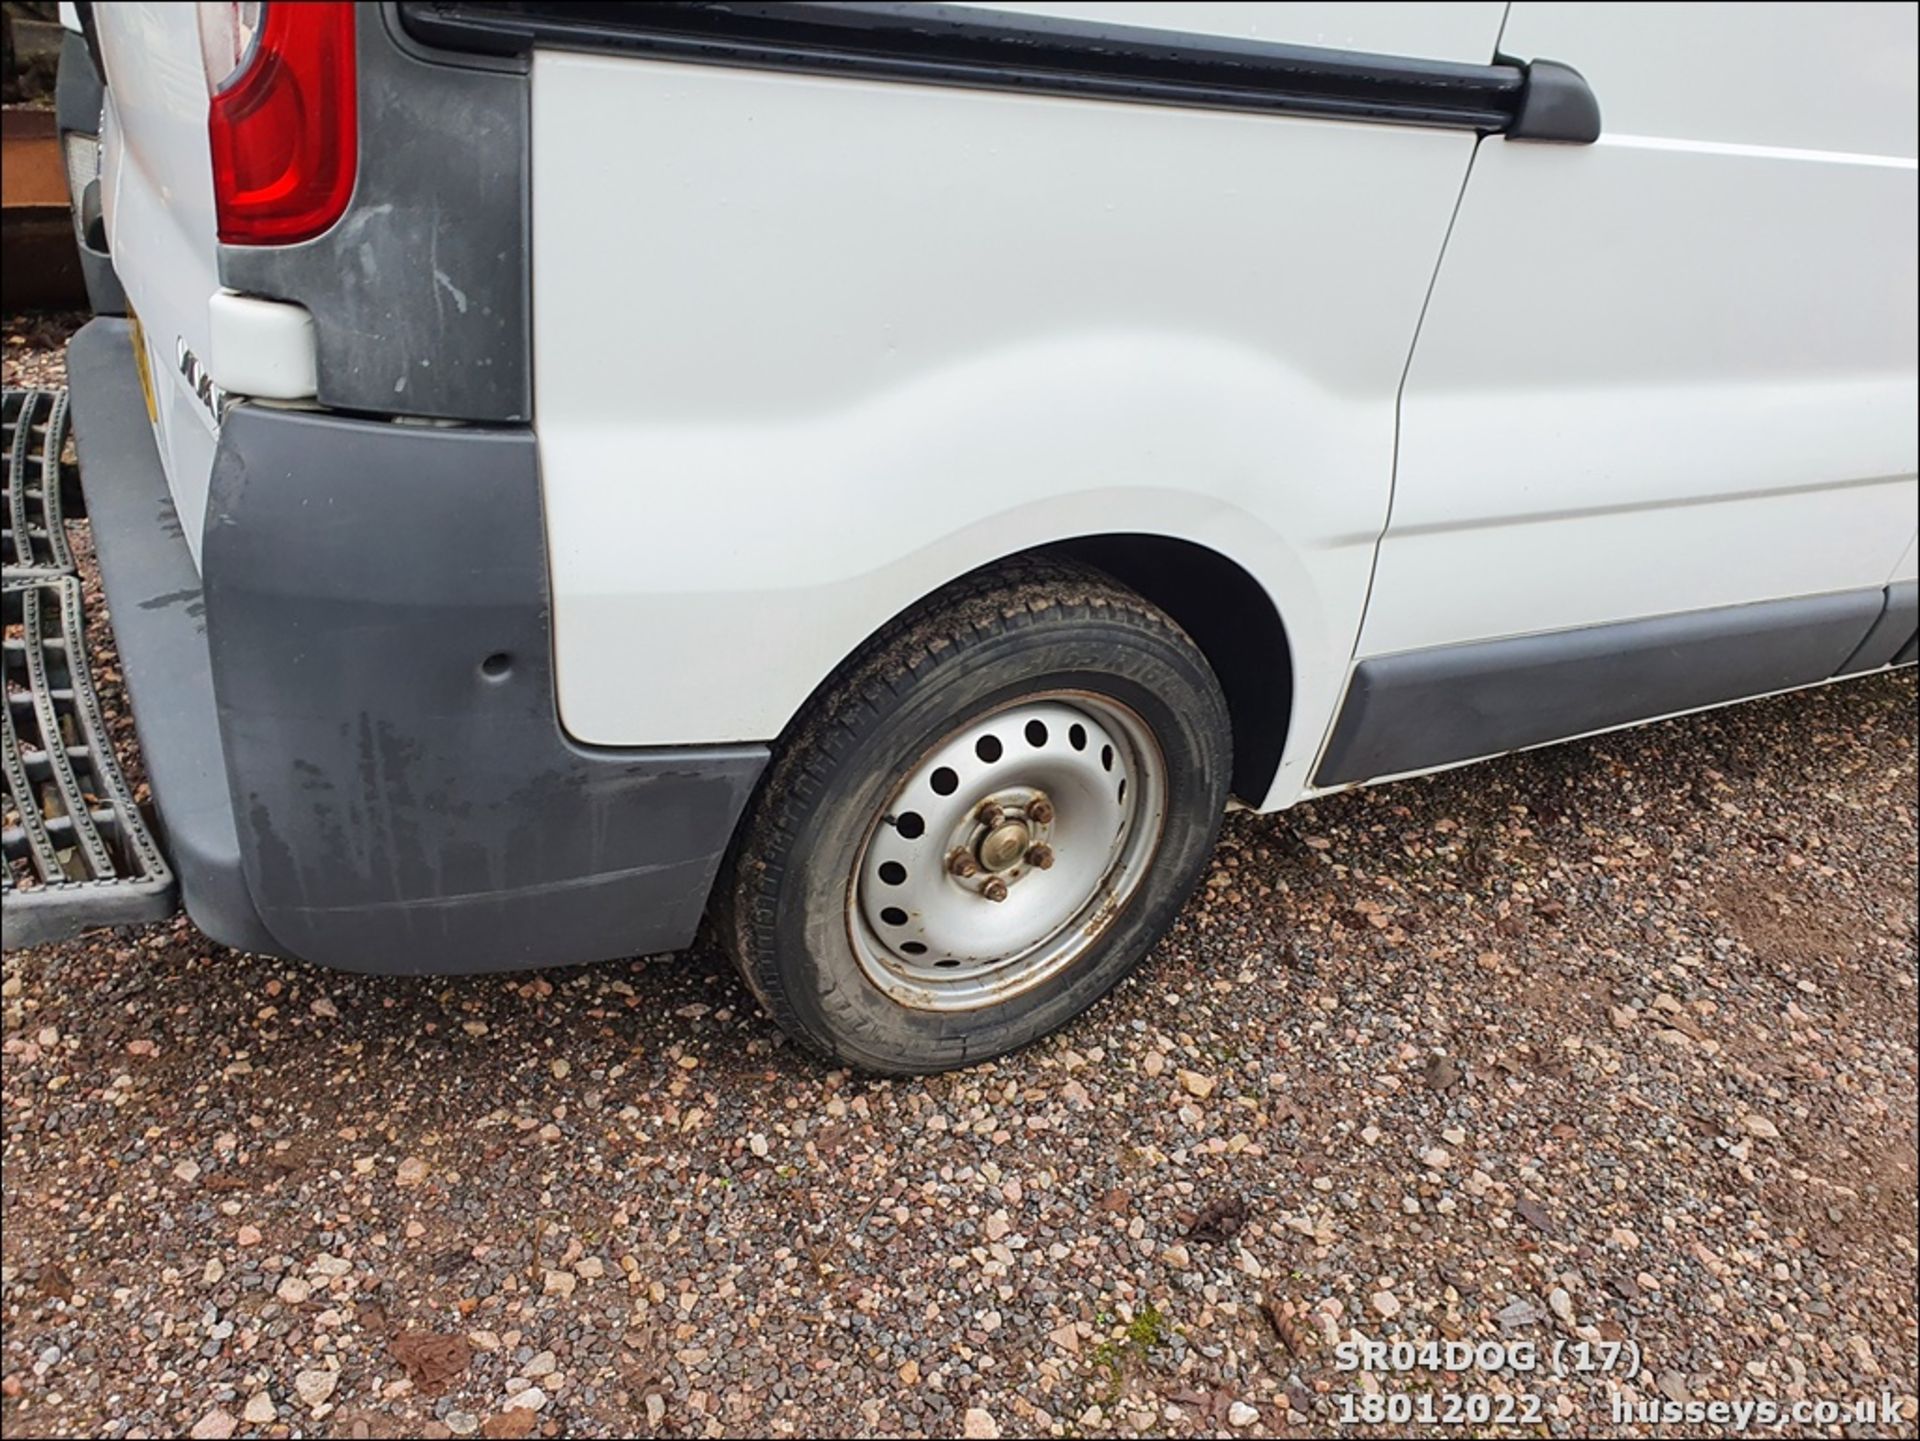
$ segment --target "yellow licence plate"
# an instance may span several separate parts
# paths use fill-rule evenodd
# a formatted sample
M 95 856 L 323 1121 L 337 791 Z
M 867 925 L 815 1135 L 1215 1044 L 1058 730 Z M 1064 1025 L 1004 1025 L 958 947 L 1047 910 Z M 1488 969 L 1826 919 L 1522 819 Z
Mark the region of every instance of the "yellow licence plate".
M 142 325 L 138 317 L 129 306 L 130 331 L 135 363 L 150 424 L 157 423 L 157 403 L 152 381 Z

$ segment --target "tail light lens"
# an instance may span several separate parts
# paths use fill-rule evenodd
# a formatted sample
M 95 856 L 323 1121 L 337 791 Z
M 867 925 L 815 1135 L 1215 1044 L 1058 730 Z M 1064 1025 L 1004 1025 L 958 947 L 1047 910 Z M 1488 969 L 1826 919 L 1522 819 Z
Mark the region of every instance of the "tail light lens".
M 77 217 L 81 210 L 82 200 L 88 185 L 100 176 L 100 148 L 97 135 L 66 131 L 62 137 L 63 153 L 68 183 L 72 213 Z
M 210 87 L 209 132 L 219 239 L 241 245 L 290 244 L 314 237 L 337 221 L 351 197 L 357 170 L 357 116 L 355 95 L 354 4 L 314 0 L 275 0 L 262 4 L 204 4 L 199 7 L 202 50 Z

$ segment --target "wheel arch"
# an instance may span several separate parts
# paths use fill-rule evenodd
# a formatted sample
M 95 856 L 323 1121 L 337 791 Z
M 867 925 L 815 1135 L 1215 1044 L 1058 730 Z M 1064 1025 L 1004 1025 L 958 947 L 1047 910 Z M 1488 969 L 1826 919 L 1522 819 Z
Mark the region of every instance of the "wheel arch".
M 1131 531 L 1056 539 L 1006 552 L 921 592 L 860 641 L 824 678 L 788 721 L 788 729 L 852 662 L 890 626 L 969 577 L 1015 561 L 1056 556 L 1095 567 L 1165 611 L 1192 637 L 1218 678 L 1228 704 L 1234 755 L 1231 794 L 1251 806 L 1259 807 L 1275 782 L 1290 730 L 1294 697 L 1294 655 L 1285 624 L 1267 588 L 1240 562 L 1207 545 L 1162 533 Z
M 1027 554 L 1062 554 L 1093 565 L 1167 612 L 1194 639 L 1218 677 L 1229 706 L 1234 756 L 1231 790 L 1240 800 L 1258 807 L 1274 784 L 1289 733 L 1293 699 L 1293 656 L 1284 621 L 1264 585 L 1235 560 L 1207 546 L 1163 534 L 1124 533 L 1087 536 L 1042 547 Z

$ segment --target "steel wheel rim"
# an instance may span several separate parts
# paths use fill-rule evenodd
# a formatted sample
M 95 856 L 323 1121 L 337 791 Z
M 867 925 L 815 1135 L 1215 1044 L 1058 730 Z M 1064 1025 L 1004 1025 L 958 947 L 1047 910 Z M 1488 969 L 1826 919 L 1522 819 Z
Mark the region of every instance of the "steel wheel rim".
M 1167 785 L 1164 755 L 1150 727 L 1126 705 L 1090 691 L 1038 692 L 957 725 L 923 753 L 892 790 L 862 843 L 850 880 L 846 908 L 850 940 L 866 978 L 904 1007 L 935 1011 L 975 1010 L 1005 1002 L 1068 970 L 1094 947 L 1149 871 L 1164 824 Z M 989 898 L 993 881 L 1001 883 L 1003 899 Z

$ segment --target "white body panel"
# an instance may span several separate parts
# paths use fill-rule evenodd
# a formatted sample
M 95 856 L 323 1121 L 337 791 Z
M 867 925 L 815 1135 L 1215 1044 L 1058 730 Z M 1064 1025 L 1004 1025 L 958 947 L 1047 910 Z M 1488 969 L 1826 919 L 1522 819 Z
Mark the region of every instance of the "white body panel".
M 1888 579 L 1890 584 L 1920 579 L 1920 539 L 1910 540 Z
M 210 352 L 209 300 L 218 289 L 214 202 L 207 130 L 208 99 L 193 5 L 149 2 L 111 6 L 99 28 L 107 85 L 102 141 L 102 206 L 115 269 L 144 331 L 157 406 L 157 440 L 188 543 L 197 560 L 217 430 L 214 416 L 181 371 L 183 349 L 205 363 Z
M 1369 656 L 1485 638 L 1883 584 L 1915 530 L 1916 370 L 1915 8 L 1908 6 L 1770 6 L 1763 25 L 1739 7 L 1681 5 L 1631 12 L 1520 0 L 1502 35 L 1506 52 L 1557 56 L 1578 64 L 1600 98 L 1606 125 L 1598 144 L 1578 150 L 1487 142 L 1480 148 L 1407 378 L 1392 524 L 1382 549 L 1360 653 Z
M 898 611 L 972 567 L 1051 540 L 1141 530 L 1210 545 L 1258 576 L 1286 620 L 1295 655 L 1295 728 L 1273 795 L 1296 795 L 1340 690 L 1391 485 L 1393 399 L 1474 138 L 1464 134 L 541 53 L 533 72 L 536 408 L 552 561 L 561 715 L 589 743 L 662 744 L 773 737 L 843 656 Z M 1499 7 L 1454 7 L 1448 14 L 1490 53 Z M 579 137 L 633 136 L 619 149 Z

